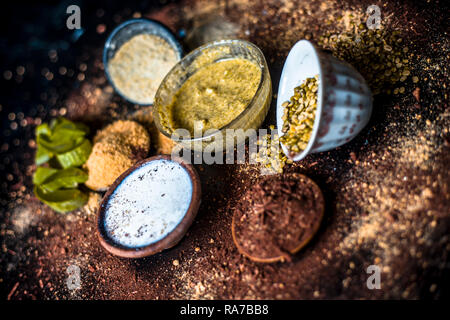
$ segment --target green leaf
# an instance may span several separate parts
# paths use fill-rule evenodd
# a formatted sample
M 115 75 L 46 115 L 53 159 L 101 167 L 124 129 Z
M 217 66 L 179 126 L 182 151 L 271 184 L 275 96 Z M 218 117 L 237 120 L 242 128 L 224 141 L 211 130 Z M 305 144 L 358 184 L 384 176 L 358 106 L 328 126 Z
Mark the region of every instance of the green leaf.
M 49 161 L 50 159 L 53 155 L 50 151 L 43 146 L 38 144 L 37 147 L 37 149 L 35 157 L 35 161 L 37 165 L 41 165 Z
M 69 168 L 67 169 L 58 170 L 54 174 L 48 177 L 45 181 L 41 182 L 40 187 L 46 193 L 55 191 L 64 188 L 77 188 L 79 183 L 84 183 L 88 178 L 88 174 L 84 171 L 80 169 L 76 168 Z
M 84 205 L 88 200 L 88 194 L 81 191 L 77 189 L 63 189 L 59 190 L 49 193 L 44 192 L 39 186 L 35 186 L 34 191 L 37 198 L 49 206 L 54 210 L 62 213 L 72 211 Z
M 74 148 L 84 140 L 84 138 L 79 136 L 74 137 L 69 135 L 55 135 L 54 134 L 50 137 L 42 135 L 37 138 L 37 144 L 42 146 L 52 153 L 57 154 L 64 153 Z
M 89 132 L 89 127 L 81 123 L 79 123 L 73 122 L 65 118 L 59 117 L 61 118 L 54 119 L 50 122 L 50 127 L 53 133 L 59 130 L 66 129 L 66 130 L 81 131 L 85 133 L 83 134 L 88 134 Z
M 48 124 L 46 123 L 44 123 L 36 127 L 36 135 L 37 137 L 41 135 L 45 135 L 50 136 L 51 134 L 51 130 Z
M 86 135 L 89 134 L 90 130 L 88 126 L 82 123 L 76 122 L 78 123 L 75 123 L 76 126 L 78 130 L 80 130 L 84 131 Z
M 59 128 L 54 130 L 50 138 L 51 138 L 52 141 L 63 140 L 70 140 L 68 139 L 74 140 L 81 137 L 85 137 L 86 133 L 82 130 L 78 129 L 64 128 Z
M 42 167 L 38 167 L 33 177 L 34 189 L 35 195 L 44 203 L 48 205 L 53 209 L 59 212 L 66 212 L 74 210 L 84 205 L 88 200 L 88 194 L 76 188 L 79 184 L 85 182 L 88 178 L 88 174 L 82 170 L 74 167 L 80 166 L 85 163 L 88 158 L 92 148 L 90 141 L 85 138 L 89 131 L 89 128 L 83 124 L 73 122 L 64 118 L 54 119 L 48 124 L 39 125 L 36 129 L 36 140 L 37 144 L 36 159 L 37 166 L 48 161 L 51 167 L 64 167 L 60 169 Z
M 92 145 L 88 139 L 84 139 L 79 145 L 72 150 L 62 154 L 57 154 L 56 157 L 58 161 L 63 168 L 76 167 L 84 164 L 87 160 L 90 154 L 92 149 Z
M 39 185 L 42 183 L 57 172 L 60 170 L 51 168 L 43 167 L 38 167 L 35 172 L 33 176 L 33 184 L 38 185 Z
M 50 125 L 44 124 L 40 125 L 36 130 L 37 142 L 38 146 L 43 146 L 49 153 L 58 154 L 67 152 L 79 145 L 83 140 L 89 130 L 89 128 L 83 124 L 73 122 L 64 118 L 60 118 L 51 120 Z

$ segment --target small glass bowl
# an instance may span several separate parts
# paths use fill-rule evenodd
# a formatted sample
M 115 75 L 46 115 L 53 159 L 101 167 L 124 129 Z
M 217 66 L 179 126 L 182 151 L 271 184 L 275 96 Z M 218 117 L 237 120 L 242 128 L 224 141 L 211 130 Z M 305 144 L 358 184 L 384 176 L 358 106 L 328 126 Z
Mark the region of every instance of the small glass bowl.
M 246 136 L 238 132 L 235 137 L 233 145 L 226 145 L 226 134 L 228 129 L 241 130 L 253 129 L 256 130 L 260 127 L 266 116 L 270 106 L 272 95 L 272 85 L 269 70 L 264 56 L 260 49 L 252 43 L 242 40 L 221 40 L 206 44 L 194 50 L 177 63 L 166 76 L 162 82 L 155 96 L 154 109 L 154 118 L 156 126 L 160 132 L 178 144 L 189 149 L 197 151 L 203 151 L 208 145 L 208 149 L 220 150 L 229 149 L 240 143 L 245 142 Z M 185 137 L 178 139 L 172 137 L 171 128 L 167 128 L 165 117 L 168 113 L 168 108 L 173 100 L 174 96 L 187 79 L 200 69 L 206 66 L 217 62 L 236 58 L 240 58 L 248 60 L 260 67 L 261 73 L 261 79 L 257 90 L 252 100 L 242 112 L 233 120 L 223 127 L 218 129 L 214 133 L 200 137 L 192 137 L 188 139 Z
M 143 18 L 138 19 L 132 19 L 122 23 L 114 29 L 107 39 L 103 52 L 103 62 L 106 75 L 108 80 L 119 95 L 130 103 L 141 105 L 149 105 L 153 104 L 153 100 L 145 103 L 134 101 L 128 97 L 117 88 L 110 76 L 108 68 L 109 66 L 109 62 L 114 56 L 121 46 L 133 37 L 140 34 L 150 34 L 158 36 L 164 39 L 175 51 L 177 56 L 177 60 L 181 59 L 183 55 L 183 50 L 181 45 L 177 40 L 174 34 L 166 27 L 162 24 L 156 21 Z

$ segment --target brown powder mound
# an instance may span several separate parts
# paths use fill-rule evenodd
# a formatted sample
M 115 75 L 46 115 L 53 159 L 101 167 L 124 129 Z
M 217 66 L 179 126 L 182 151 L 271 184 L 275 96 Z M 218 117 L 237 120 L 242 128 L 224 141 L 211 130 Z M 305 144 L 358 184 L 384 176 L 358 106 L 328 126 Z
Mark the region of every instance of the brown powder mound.
M 130 145 L 143 148 L 148 150 L 149 140 L 149 135 L 147 131 L 143 126 L 138 123 L 134 121 L 128 120 L 118 120 L 105 127 L 105 128 L 97 133 L 94 139 L 94 143 L 99 142 L 107 137 L 112 136 L 119 135 L 123 136 L 124 140 L 123 142 Z
M 170 154 L 175 146 L 174 141 L 162 134 L 157 128 L 154 122 L 152 108 L 151 107 L 143 109 L 137 111 L 130 116 L 128 119 L 136 121 L 147 129 L 150 135 L 155 154 Z
M 240 252 L 256 262 L 273 262 L 283 260 L 291 261 L 291 254 L 294 254 L 307 244 L 318 229 L 323 216 L 324 208 L 323 196 L 318 186 L 310 179 L 300 174 L 292 174 L 288 175 L 265 176 L 258 183 L 248 190 L 244 197 L 237 206 L 233 217 L 232 230 L 234 241 Z
M 86 163 L 86 167 L 89 173 L 89 177 L 85 184 L 91 189 L 99 191 L 105 190 L 114 182 L 117 177 L 135 163 L 145 158 L 149 152 L 150 142 L 150 138 L 148 133 L 144 127 L 133 121 L 128 121 L 119 120 L 109 125 L 104 129 L 97 133 L 94 139 L 94 145 L 91 154 Z

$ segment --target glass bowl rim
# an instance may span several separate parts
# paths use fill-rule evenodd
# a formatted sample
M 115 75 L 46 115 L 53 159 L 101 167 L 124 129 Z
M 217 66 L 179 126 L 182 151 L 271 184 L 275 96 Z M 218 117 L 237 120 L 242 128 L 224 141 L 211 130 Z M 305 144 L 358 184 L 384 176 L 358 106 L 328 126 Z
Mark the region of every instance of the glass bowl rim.
M 252 98 L 243 111 L 230 122 L 219 129 L 217 129 L 212 133 L 208 135 L 199 137 L 193 137 L 186 139 L 174 140 L 170 134 L 161 126 L 160 121 L 159 113 L 154 109 L 155 112 L 154 117 L 155 124 L 158 130 L 164 135 L 172 140 L 179 142 L 201 141 L 206 140 L 227 129 L 233 125 L 249 113 L 254 107 L 256 98 L 261 92 L 266 79 L 267 79 L 265 73 L 268 69 L 267 62 L 263 53 L 259 47 L 249 41 L 238 39 L 223 39 L 225 40 L 220 40 L 209 42 L 195 49 L 186 55 L 180 60 L 177 63 L 167 74 L 162 81 L 155 95 L 155 99 L 154 108 L 161 90 L 162 90 L 163 85 L 176 67 L 193 56 L 206 49 L 220 46 L 228 44 L 228 45 L 235 44 L 243 45 L 251 47 L 256 53 L 257 56 L 261 58 L 262 64 L 263 65 L 257 64 L 261 71 L 261 78 L 256 91 Z M 270 80 L 270 73 L 269 78 Z

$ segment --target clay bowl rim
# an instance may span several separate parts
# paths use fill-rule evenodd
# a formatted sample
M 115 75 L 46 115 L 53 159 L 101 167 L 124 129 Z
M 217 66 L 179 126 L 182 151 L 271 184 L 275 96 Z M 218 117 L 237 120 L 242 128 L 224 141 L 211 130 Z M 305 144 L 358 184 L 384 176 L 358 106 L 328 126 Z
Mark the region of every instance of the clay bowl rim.
M 289 251 L 291 255 L 295 255 L 297 253 L 302 249 L 313 239 L 320 227 L 322 223 L 324 217 L 325 211 L 325 200 L 322 191 L 315 181 L 303 174 L 299 173 L 291 173 L 287 174 L 287 178 L 302 178 L 309 181 L 318 192 L 319 197 L 322 204 L 322 208 L 318 213 L 320 216 L 316 223 L 313 227 L 309 237 L 305 239 L 296 246 L 293 250 Z M 239 252 L 240 253 L 249 259 L 255 262 L 262 263 L 272 263 L 282 261 L 286 258 L 282 256 L 263 258 L 253 256 L 246 251 L 237 240 L 236 231 L 235 229 L 236 211 L 233 213 L 231 226 L 232 236 L 233 241 Z
M 120 175 L 108 189 L 103 198 L 98 209 L 97 222 L 97 233 L 100 243 L 105 250 L 114 255 L 124 258 L 143 258 L 160 252 L 174 246 L 182 239 L 193 222 L 200 206 L 201 194 L 201 186 L 198 174 L 193 166 L 185 162 L 182 158 L 174 157 L 167 155 L 157 155 L 145 159 L 138 162 Z M 106 206 L 111 196 L 123 180 L 136 169 L 152 161 L 165 160 L 177 162 L 185 169 L 189 176 L 192 184 L 192 195 L 190 204 L 184 216 L 177 226 L 167 235 L 163 239 L 145 246 L 136 248 L 128 247 L 118 244 L 108 237 L 104 225 L 105 212 Z

